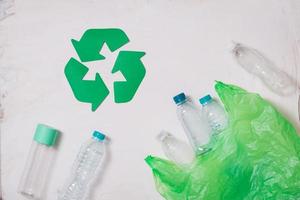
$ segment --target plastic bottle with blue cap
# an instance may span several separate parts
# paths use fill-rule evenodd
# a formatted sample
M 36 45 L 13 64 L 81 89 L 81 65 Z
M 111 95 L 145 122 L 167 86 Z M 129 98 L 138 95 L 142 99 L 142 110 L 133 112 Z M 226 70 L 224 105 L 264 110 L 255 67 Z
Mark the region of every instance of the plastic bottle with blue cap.
M 101 167 L 105 160 L 106 150 L 106 146 L 104 142 L 106 140 L 106 136 L 100 132 L 94 131 L 91 139 L 86 142 L 81 148 L 74 163 L 70 174 L 66 182 L 59 192 L 58 196 L 58 200 L 81 200 L 86 199 L 88 195 L 94 179 L 99 175 Z
M 181 123 L 189 141 L 194 150 L 196 154 L 202 154 L 208 151 L 210 149 L 205 145 L 207 145 L 210 139 L 211 128 L 210 128 L 206 119 L 201 113 L 199 109 L 190 101 L 187 99 L 184 93 L 179 93 L 181 94 L 176 95 L 173 99 L 177 106 L 177 114 L 178 118 Z
M 23 173 L 20 181 L 18 189 L 19 193 L 20 193 L 28 198 L 33 199 L 42 199 L 44 194 L 46 184 L 49 179 L 51 168 L 55 154 L 55 148 L 54 148 L 58 135 L 58 131 L 55 129 L 43 124 L 38 124 L 33 138 L 33 142 L 30 149 L 29 155 L 27 159 Z
M 228 125 L 228 118 L 227 114 L 222 106 L 217 102 L 209 95 L 207 95 L 199 99 L 200 105 L 201 103 L 203 107 L 202 109 L 203 115 L 206 117 L 209 124 L 212 130 L 212 133 L 215 134 L 219 133 L 225 129 Z

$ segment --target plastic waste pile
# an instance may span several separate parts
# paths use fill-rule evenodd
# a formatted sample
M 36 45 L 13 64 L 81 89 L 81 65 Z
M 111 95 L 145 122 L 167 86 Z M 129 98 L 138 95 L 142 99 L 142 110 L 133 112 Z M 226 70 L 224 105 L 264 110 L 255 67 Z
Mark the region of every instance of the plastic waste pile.
M 188 144 L 167 131 L 162 131 L 156 136 L 167 159 L 149 156 L 145 160 L 152 170 L 157 190 L 166 200 L 255 200 L 267 199 L 274 200 L 291 200 L 300 199 L 300 139 L 294 127 L 274 106 L 257 94 L 248 92 L 240 87 L 216 81 L 215 89 L 221 102 L 209 95 L 202 96 L 196 106 L 183 92 L 173 97 L 175 103 L 177 116 L 187 138 Z M 19 193 L 31 199 L 43 199 L 44 191 L 48 181 L 56 151 L 56 143 L 60 131 L 40 123 L 36 129 L 30 150 L 19 186 Z M 69 175 L 59 191 L 57 200 L 79 200 L 88 199 L 91 187 L 103 168 L 106 156 L 106 136 L 95 130 L 92 136 L 81 148 L 75 160 Z M 250 73 L 258 77 L 272 91 L 283 96 L 293 94 L 297 88 L 295 81 L 261 53 L 254 49 L 241 44 L 236 44 L 232 51 L 234 58 L 240 66 Z M 0 19 L 5 16 L 3 10 L 0 10 Z M 0 8 L 4 1 L 0 0 Z
M 157 137 L 160 142 L 161 142 L 162 148 L 167 158 L 168 158 L 176 163 L 181 166 L 187 166 L 193 162 L 196 155 L 200 155 L 205 153 L 211 150 L 208 144 L 210 139 L 213 134 L 217 134 L 227 127 L 228 120 L 225 112 L 221 105 L 214 100 L 209 94 L 199 99 L 200 103 L 202 104 L 203 108 L 202 112 L 190 101 L 188 99 L 184 93 L 179 93 L 181 94 L 176 95 L 173 99 L 177 106 L 177 115 L 179 120 L 182 125 L 191 146 L 187 145 L 185 142 L 178 139 L 174 136 L 166 131 L 162 131 Z
M 269 199 L 284 200 L 300 198 L 300 139 L 291 123 L 273 106 L 259 95 L 254 93 L 250 93 L 239 87 L 218 82 L 215 86 L 216 91 L 222 102 L 226 111 L 208 95 L 199 100 L 203 106 L 201 111 L 196 111 L 196 107 L 190 105 L 184 108 L 179 108 L 179 117 L 190 142 L 194 148 L 196 156 L 194 161 L 188 165 L 183 165 L 178 161 L 179 157 L 174 158 L 174 154 L 166 151 L 166 156 L 172 161 L 151 156 L 146 157 L 146 161 L 151 168 L 154 176 L 156 187 L 160 194 L 168 200 L 180 200 L 184 199 L 203 200 L 221 200 L 234 199 L 238 200 Z M 180 94 L 181 103 L 186 104 L 185 98 Z M 195 116 L 199 117 L 196 123 Z

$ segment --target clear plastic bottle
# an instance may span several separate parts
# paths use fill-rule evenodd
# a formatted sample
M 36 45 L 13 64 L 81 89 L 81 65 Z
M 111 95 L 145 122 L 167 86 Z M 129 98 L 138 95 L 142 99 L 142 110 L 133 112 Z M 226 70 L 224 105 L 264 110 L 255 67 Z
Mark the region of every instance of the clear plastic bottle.
M 184 93 L 181 93 L 176 96 L 173 99 L 177 105 L 177 114 L 178 118 L 181 123 L 190 143 L 192 146 L 196 154 L 200 154 L 204 153 L 209 150 L 206 146 L 208 143 L 210 139 L 210 134 L 211 130 L 206 119 L 203 117 L 200 111 L 192 102 L 188 101 Z
M 105 135 L 97 131 L 94 131 L 93 136 L 86 144 L 82 146 L 73 165 L 70 176 L 67 181 L 58 195 L 58 200 L 82 200 L 86 198 L 88 194 L 91 184 L 95 177 L 99 175 L 99 170 L 100 172 L 101 165 L 104 161 L 105 155 L 106 150 L 104 142 L 105 138 Z
M 158 141 L 160 141 L 163 150 L 167 158 L 168 158 L 176 163 L 181 166 L 184 166 L 193 162 L 195 155 L 192 148 L 189 145 L 173 136 L 173 135 L 165 131 L 161 131 L 159 135 L 157 137 Z
M 224 130 L 228 125 L 228 118 L 227 114 L 222 106 L 217 102 L 209 95 L 207 95 L 203 97 L 199 99 L 199 100 L 203 107 L 202 110 L 203 114 L 205 115 L 211 128 L 212 128 L 213 133 L 218 133 Z
M 14 13 L 14 9 L 13 7 L 14 1 L 12 0 L 0 0 L 0 21 L 13 14 Z
M 248 72 L 255 75 L 261 79 L 269 89 L 278 94 L 283 96 L 293 94 L 296 90 L 296 83 L 290 76 L 280 69 L 272 62 L 262 54 L 255 49 L 251 48 L 239 43 L 236 43 L 232 51 L 234 57 L 238 64 L 244 68 Z
M 52 148 L 55 144 L 58 133 L 57 130 L 43 124 L 39 124 L 36 129 L 33 143 L 31 146 L 30 150 L 21 179 L 19 185 L 18 189 L 19 193 L 20 193 L 28 198 L 37 200 L 38 199 L 42 199 L 46 184 L 49 178 L 49 173 L 51 168 L 55 153 L 55 148 Z

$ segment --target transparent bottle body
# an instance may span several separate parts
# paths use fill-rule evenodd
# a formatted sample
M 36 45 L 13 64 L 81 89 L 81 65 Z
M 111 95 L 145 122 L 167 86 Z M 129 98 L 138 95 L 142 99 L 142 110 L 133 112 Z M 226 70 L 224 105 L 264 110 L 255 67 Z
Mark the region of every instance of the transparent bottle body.
M 225 129 L 228 125 L 228 117 L 226 112 L 222 106 L 217 102 L 214 100 L 212 100 L 203 105 L 203 110 L 202 108 L 203 113 L 206 117 L 209 124 L 212 130 L 212 134 L 213 132 L 214 134 L 219 133 Z
M 45 145 L 37 143 L 38 142 L 33 141 L 30 150 L 25 166 L 18 189 L 19 193 L 20 193 L 28 198 L 33 199 L 42 199 L 49 175 L 53 161 L 55 153 L 55 149 L 53 147 L 49 147 Z
M 167 158 L 168 158 L 173 161 L 179 165 L 184 166 L 192 162 L 193 162 L 195 155 L 192 149 L 189 145 L 173 136 L 172 134 L 165 132 L 161 132 L 160 135 L 161 135 L 159 139 L 162 146 L 162 148 Z
M 244 68 L 248 72 L 255 75 L 260 78 L 265 85 L 272 91 L 282 96 L 287 95 L 293 94 L 296 90 L 296 83 L 288 74 L 281 70 L 271 61 L 255 49 L 246 46 L 239 43 L 237 43 L 233 49 L 233 55 L 238 64 Z
M 82 146 L 72 167 L 70 175 L 62 189 L 59 191 L 58 200 L 81 200 L 86 199 L 92 182 L 99 173 L 101 165 L 104 159 L 105 155 L 105 146 L 103 142 L 98 141 L 94 139 L 92 139 Z
M 14 12 L 14 5 L 13 7 L 14 1 L 12 0 L 0 0 L 0 21 L 13 14 Z
M 177 106 L 177 112 L 178 118 L 181 123 L 190 143 L 197 155 L 205 152 L 209 149 L 206 149 L 205 145 L 209 142 L 210 138 L 210 134 L 211 130 L 207 121 L 201 114 L 200 110 L 199 110 L 191 103 L 192 102 L 186 101 Z

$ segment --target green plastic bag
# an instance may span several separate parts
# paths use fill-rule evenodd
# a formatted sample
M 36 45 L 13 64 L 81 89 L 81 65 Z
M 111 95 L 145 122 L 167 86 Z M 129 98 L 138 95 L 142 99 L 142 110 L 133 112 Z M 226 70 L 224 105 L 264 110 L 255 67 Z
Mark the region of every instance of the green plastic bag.
M 154 176 L 157 189 L 162 196 L 169 200 L 295 200 L 300 199 L 300 141 L 296 131 L 292 124 L 268 102 L 257 94 L 250 93 L 234 85 L 228 85 L 221 82 L 217 82 L 215 88 L 229 115 L 230 122 L 228 128 L 218 135 L 211 139 L 210 143 L 212 150 L 206 154 L 198 156 L 194 163 L 188 168 L 181 168 L 169 161 L 155 157 L 149 156 L 145 160 L 152 169 Z

